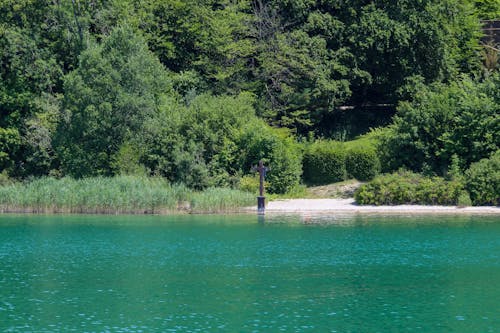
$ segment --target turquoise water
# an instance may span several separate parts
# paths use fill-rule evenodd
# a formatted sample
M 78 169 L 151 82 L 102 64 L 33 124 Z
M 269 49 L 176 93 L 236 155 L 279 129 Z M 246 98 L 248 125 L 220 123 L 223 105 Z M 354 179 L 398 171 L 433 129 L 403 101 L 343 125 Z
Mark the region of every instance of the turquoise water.
M 298 218 L 269 218 L 263 223 L 253 216 L 188 216 L 170 217 L 148 216 L 0 216 L 0 332 L 500 332 L 500 217 L 430 217 L 415 218 L 379 217 L 325 218 L 308 220 L 306 224 Z

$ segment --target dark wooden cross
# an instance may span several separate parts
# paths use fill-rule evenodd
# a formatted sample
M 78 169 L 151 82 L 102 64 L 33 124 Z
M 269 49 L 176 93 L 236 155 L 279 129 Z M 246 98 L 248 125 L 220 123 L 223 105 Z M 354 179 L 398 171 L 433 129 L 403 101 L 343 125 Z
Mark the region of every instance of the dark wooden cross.
M 262 198 L 264 195 L 264 181 L 266 174 L 266 172 L 270 170 L 268 167 L 265 167 L 262 160 L 260 160 L 258 166 L 253 166 L 252 169 L 254 171 L 258 171 L 260 176 L 260 181 L 259 194 Z
M 257 203 L 258 215 L 262 215 L 261 216 L 265 214 L 265 207 L 264 186 L 264 181 L 266 174 L 266 172 L 270 170 L 270 168 L 264 166 L 263 162 L 264 161 L 260 160 L 258 166 L 253 166 L 252 169 L 254 171 L 258 171 L 260 176 L 260 180 L 259 197 L 257 197 Z

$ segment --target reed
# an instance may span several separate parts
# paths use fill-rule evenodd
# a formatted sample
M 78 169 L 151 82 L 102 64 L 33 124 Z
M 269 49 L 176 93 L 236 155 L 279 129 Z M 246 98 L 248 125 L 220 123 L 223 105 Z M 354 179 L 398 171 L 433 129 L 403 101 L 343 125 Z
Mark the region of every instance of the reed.
M 227 189 L 210 188 L 203 192 L 194 192 L 181 184 L 172 185 L 163 178 L 155 177 L 118 176 L 114 177 L 98 177 L 81 179 L 77 180 L 67 177 L 60 179 L 44 177 L 24 182 L 13 183 L 0 186 L 0 211 L 7 212 L 58 213 L 111 213 L 115 214 L 136 213 L 163 214 L 185 212 L 221 212 L 236 211 L 240 207 L 253 204 L 253 196 L 245 192 Z
M 206 191 L 194 193 L 191 198 L 190 203 L 191 211 L 195 213 L 206 213 L 229 212 L 237 212 L 243 207 L 254 206 L 256 202 L 255 195 L 251 194 L 252 193 L 242 191 L 225 188 L 209 188 L 205 190 Z

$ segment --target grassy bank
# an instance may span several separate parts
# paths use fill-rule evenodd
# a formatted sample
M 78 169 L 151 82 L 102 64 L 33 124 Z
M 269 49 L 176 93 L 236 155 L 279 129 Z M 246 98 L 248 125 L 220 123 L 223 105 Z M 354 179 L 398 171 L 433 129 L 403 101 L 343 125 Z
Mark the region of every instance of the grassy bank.
M 255 205 L 255 196 L 249 193 L 230 189 L 210 188 L 202 192 L 195 192 L 182 185 L 173 185 L 161 178 L 155 178 L 124 176 L 109 178 L 99 177 L 76 180 L 71 178 L 65 178 L 59 179 L 44 177 L 27 182 L 7 184 L 0 187 L 0 212 L 57 213 L 98 213 L 121 214 L 162 214 L 186 212 L 191 213 L 200 213 L 237 212 L 241 207 Z

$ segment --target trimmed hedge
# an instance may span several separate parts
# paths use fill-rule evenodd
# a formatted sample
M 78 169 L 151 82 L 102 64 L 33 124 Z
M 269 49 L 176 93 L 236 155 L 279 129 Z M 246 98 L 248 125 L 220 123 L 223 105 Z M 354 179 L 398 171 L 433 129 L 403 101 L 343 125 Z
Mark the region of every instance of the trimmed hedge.
M 309 184 L 316 185 L 327 184 L 345 180 L 351 178 L 355 178 L 362 181 L 366 181 L 371 179 L 380 173 L 380 162 L 374 142 L 368 138 L 362 137 L 362 138 L 344 143 L 333 141 L 325 141 L 319 140 L 307 146 L 304 157 L 303 172 L 305 182 Z
M 500 205 L 500 150 L 499 150 L 487 159 L 483 159 L 478 162 L 471 164 L 470 168 L 466 171 L 466 189 L 469 191 L 473 205 Z
M 357 189 L 354 196 L 357 203 L 363 205 L 388 205 L 411 204 L 436 205 L 460 205 L 465 201 L 464 198 L 467 194 L 462 183 L 456 180 L 447 181 L 443 178 L 439 177 L 427 177 L 408 171 L 400 171 L 396 173 L 382 175 L 377 177 L 369 183 L 363 185 Z
M 347 150 L 346 159 L 346 169 L 348 173 L 349 178 L 354 178 L 361 181 L 367 181 L 373 178 L 380 173 L 380 162 L 376 150 L 372 147 L 360 146 L 356 146 L 352 148 Z
M 332 183 L 345 180 L 347 175 L 346 168 L 346 152 L 341 143 L 330 141 L 316 141 L 307 148 L 304 156 L 303 169 L 304 179 L 306 183 L 317 185 Z

